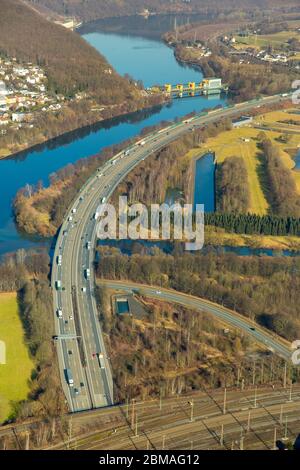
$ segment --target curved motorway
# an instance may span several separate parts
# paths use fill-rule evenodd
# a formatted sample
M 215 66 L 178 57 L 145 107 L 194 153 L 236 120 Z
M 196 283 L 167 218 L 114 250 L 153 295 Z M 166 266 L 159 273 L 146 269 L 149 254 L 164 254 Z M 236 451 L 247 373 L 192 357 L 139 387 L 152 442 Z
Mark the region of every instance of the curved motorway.
M 106 353 L 97 311 L 94 292 L 93 254 L 96 241 L 96 222 L 94 215 L 99 204 L 103 198 L 108 199 L 121 181 L 139 162 L 185 133 L 191 131 L 195 128 L 227 117 L 232 118 L 264 104 L 273 104 L 285 99 L 280 96 L 273 96 L 252 102 L 239 104 L 234 107 L 215 110 L 172 125 L 145 137 L 140 141 L 116 155 L 102 166 L 86 183 L 79 193 L 65 217 L 58 235 L 53 260 L 51 284 L 53 291 L 56 342 L 62 386 L 67 399 L 70 411 L 78 411 L 106 406 L 113 403 L 113 387 L 111 369 Z

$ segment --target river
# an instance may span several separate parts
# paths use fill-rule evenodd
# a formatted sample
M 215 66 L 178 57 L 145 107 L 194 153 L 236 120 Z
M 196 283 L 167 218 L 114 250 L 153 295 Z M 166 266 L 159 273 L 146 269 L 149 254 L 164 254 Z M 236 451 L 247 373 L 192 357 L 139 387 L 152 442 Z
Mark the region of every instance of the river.
M 142 112 L 134 116 L 115 119 L 74 132 L 34 149 L 23 152 L 16 156 L 0 161 L 1 210 L 0 215 L 0 255 L 17 249 L 46 245 L 45 241 L 25 236 L 17 231 L 14 223 L 12 209 L 12 201 L 18 189 L 28 184 L 35 184 L 40 180 L 47 186 L 49 174 L 69 163 L 73 163 L 80 159 L 99 152 L 103 147 L 118 143 L 139 133 L 144 127 L 153 125 L 165 120 L 170 120 L 204 108 L 217 106 L 225 101 L 215 96 L 208 98 L 203 97 L 178 99 L 154 112 Z M 168 29 L 170 24 L 175 21 L 173 16 L 164 20 L 152 17 L 150 24 L 151 34 L 147 34 L 147 21 L 143 19 L 144 38 L 127 28 L 125 35 L 123 29 L 119 34 L 101 31 L 101 27 L 105 29 L 105 21 L 88 25 L 81 29 L 81 33 L 88 42 L 102 53 L 120 74 L 127 73 L 137 80 L 142 80 L 145 86 L 156 84 L 196 81 L 202 81 L 202 75 L 200 71 L 177 62 L 171 49 L 164 44 L 153 32 L 158 30 L 160 34 Z M 124 22 L 121 18 L 113 22 L 114 30 L 121 29 Z M 179 24 L 190 19 L 181 17 Z

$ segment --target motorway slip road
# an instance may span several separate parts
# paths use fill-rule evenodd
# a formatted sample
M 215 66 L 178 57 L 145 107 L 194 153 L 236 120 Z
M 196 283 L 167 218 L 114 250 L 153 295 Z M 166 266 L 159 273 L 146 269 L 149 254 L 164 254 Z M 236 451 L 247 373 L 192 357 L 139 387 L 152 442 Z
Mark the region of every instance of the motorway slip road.
M 289 342 L 265 329 L 256 323 L 232 310 L 207 300 L 183 293 L 170 289 L 134 283 L 129 281 L 124 281 L 106 280 L 100 279 L 97 283 L 112 289 L 122 290 L 126 292 L 135 293 L 168 302 L 180 304 L 187 308 L 191 308 L 203 312 L 209 313 L 230 326 L 238 329 L 250 336 L 259 344 L 277 354 L 286 360 L 291 360 L 292 349 Z

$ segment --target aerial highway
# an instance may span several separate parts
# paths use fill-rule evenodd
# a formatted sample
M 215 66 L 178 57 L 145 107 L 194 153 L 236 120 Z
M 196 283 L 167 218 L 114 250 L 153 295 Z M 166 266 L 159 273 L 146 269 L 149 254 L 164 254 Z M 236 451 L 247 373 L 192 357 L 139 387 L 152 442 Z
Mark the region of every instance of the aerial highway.
M 223 118 L 232 118 L 252 110 L 264 104 L 274 104 L 290 98 L 278 95 L 240 104 L 233 107 L 223 108 L 200 114 L 167 127 L 144 137 L 106 162 L 83 186 L 66 214 L 57 238 L 52 265 L 51 282 L 53 290 L 53 310 L 55 321 L 55 338 L 62 385 L 70 411 L 74 412 L 111 405 L 113 401 L 113 384 L 110 364 L 105 348 L 96 306 L 94 286 L 94 268 L 93 264 L 97 222 L 94 217 L 97 208 L 101 201 L 107 201 L 123 178 L 140 162 L 180 136 L 206 124 L 218 121 Z
M 104 280 L 100 279 L 99 284 L 105 285 L 110 288 L 132 293 L 132 292 L 165 301 L 182 305 L 182 306 L 211 314 L 229 326 L 239 330 L 252 337 L 256 342 L 280 356 L 286 360 L 290 360 L 292 351 L 290 343 L 284 339 L 274 334 L 252 321 L 248 318 L 241 315 L 236 312 L 225 307 L 207 300 L 170 289 L 134 283 L 129 281 Z

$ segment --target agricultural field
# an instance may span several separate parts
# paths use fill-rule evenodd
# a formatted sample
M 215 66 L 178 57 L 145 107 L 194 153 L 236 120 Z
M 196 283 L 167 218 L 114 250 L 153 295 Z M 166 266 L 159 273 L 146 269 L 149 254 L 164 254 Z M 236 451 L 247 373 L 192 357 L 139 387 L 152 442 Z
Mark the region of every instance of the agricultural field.
M 236 36 L 236 44 L 233 46 L 238 49 L 245 48 L 245 46 L 253 47 L 258 50 L 267 49 L 270 45 L 276 52 L 286 52 L 289 46 L 288 41 L 291 39 L 300 39 L 300 32 L 293 30 L 289 30 L 287 31 L 282 31 L 277 33 L 264 35 L 258 35 L 252 34 L 246 37 Z M 290 57 L 293 59 L 298 59 L 298 56 L 300 56 L 300 51 L 297 55 Z
M 13 412 L 13 403 L 26 399 L 29 389 L 29 382 L 34 365 L 29 356 L 28 349 L 24 341 L 24 330 L 19 316 L 17 298 L 16 293 L 0 293 L 0 340 L 4 342 L 6 347 L 6 353 L 5 364 L 0 364 L 0 422 L 2 422 L 10 417 Z
M 259 215 L 263 215 L 267 213 L 269 209 L 269 205 L 265 196 L 266 190 L 263 183 L 264 179 L 261 173 L 261 164 L 258 135 L 263 129 L 267 136 L 281 149 L 281 156 L 287 168 L 292 169 L 296 166 L 292 156 L 300 147 L 300 114 L 291 114 L 291 111 L 277 111 L 256 117 L 251 125 L 235 128 L 229 131 L 223 132 L 217 136 L 209 139 L 201 146 L 201 151 L 213 151 L 216 155 L 217 162 L 222 163 L 227 157 L 238 156 L 244 159 L 248 175 L 250 192 L 250 204 L 249 211 Z M 295 180 L 300 195 L 300 171 L 293 170 L 292 174 Z M 192 157 L 199 155 L 199 149 L 194 149 L 189 152 L 189 156 Z M 282 124 L 282 121 L 287 121 L 291 120 L 299 122 L 299 126 L 292 124 Z M 286 142 L 282 140 L 283 133 L 286 138 Z

